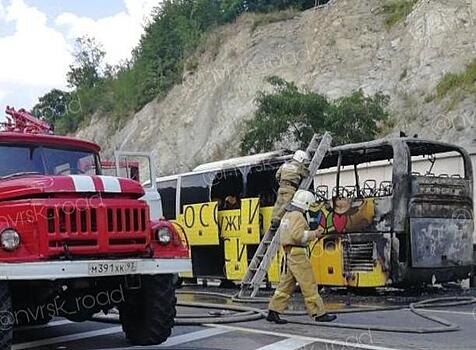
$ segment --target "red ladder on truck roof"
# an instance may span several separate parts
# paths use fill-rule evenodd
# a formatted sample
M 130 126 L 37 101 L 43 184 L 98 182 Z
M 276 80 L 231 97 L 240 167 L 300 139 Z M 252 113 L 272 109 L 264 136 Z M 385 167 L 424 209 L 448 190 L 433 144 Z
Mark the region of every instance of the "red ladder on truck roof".
M 31 134 L 53 134 L 53 127 L 44 121 L 37 118 L 30 113 L 23 109 L 17 111 L 13 108 L 7 106 L 5 113 L 9 116 L 6 116 L 6 122 L 0 123 L 0 132 L 13 132 Z

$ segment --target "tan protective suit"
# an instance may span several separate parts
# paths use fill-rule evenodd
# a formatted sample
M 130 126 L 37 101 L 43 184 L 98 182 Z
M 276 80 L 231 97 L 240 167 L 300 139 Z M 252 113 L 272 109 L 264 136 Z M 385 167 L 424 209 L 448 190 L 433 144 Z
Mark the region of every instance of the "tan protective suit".
M 280 242 L 284 249 L 286 259 L 280 279 L 280 282 L 269 304 L 269 309 L 279 313 L 283 313 L 287 306 L 296 286 L 296 282 L 299 283 L 308 313 L 312 317 L 321 316 L 326 313 L 322 299 L 318 293 L 317 286 L 309 259 L 307 256 L 307 243 L 314 238 L 313 234 L 309 232 L 309 226 L 302 212 L 298 211 L 286 212 L 281 222 L 280 233 Z
M 285 212 L 285 209 L 292 199 L 303 178 L 309 177 L 309 171 L 303 164 L 293 160 L 290 161 L 284 164 L 279 168 L 276 174 L 276 178 L 279 184 L 279 188 L 276 202 L 273 208 L 272 215 L 272 221 L 279 221 L 283 216 Z

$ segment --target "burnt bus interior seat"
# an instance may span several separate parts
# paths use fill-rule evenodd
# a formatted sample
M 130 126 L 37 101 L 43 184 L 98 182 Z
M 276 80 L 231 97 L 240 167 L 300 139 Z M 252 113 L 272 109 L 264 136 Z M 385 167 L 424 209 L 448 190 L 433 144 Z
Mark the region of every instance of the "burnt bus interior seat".
M 390 196 L 393 195 L 393 185 L 391 181 L 382 181 L 377 192 L 377 196 L 380 197 Z
M 332 198 L 361 198 L 382 197 L 389 196 L 393 195 L 393 185 L 391 181 L 382 181 L 377 187 L 377 180 L 371 179 L 364 182 L 363 188 L 359 189 L 355 186 L 346 186 L 334 187 L 332 190 Z M 323 186 L 319 186 L 316 190 L 316 192 L 320 191 L 319 192 L 318 196 L 323 196 L 325 192 L 320 188 Z
M 346 186 L 344 187 L 345 191 L 345 196 L 348 198 L 360 197 L 360 193 L 358 193 L 356 186 Z
M 362 192 L 362 196 L 365 197 L 375 197 L 377 190 L 377 184 L 376 180 L 372 179 L 368 179 L 370 180 L 365 180 L 363 185 Z
M 327 185 L 319 185 L 315 190 L 316 195 L 318 196 L 318 200 L 321 201 L 325 201 L 329 199 L 329 186 Z

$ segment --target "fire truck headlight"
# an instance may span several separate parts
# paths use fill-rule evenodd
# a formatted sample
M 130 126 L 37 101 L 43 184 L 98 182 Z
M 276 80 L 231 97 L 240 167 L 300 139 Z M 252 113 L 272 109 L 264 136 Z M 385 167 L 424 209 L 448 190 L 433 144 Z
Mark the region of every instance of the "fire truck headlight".
M 168 228 L 162 228 L 156 231 L 156 239 L 160 244 L 165 245 L 170 243 L 172 238 L 171 233 Z
M 12 251 L 14 250 L 19 246 L 20 242 L 20 237 L 17 231 L 14 230 L 9 228 L 2 231 L 0 235 L 1 244 L 3 249 L 7 251 Z

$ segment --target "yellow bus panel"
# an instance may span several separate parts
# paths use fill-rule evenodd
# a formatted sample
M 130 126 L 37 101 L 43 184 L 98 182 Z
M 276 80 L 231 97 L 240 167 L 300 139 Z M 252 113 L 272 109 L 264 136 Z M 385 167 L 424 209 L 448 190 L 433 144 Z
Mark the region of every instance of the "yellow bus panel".
M 241 238 L 243 244 L 260 244 L 260 207 L 259 198 L 247 198 L 241 200 Z
M 225 239 L 226 238 L 241 238 L 241 214 L 240 209 L 235 209 L 233 210 L 224 210 L 218 211 L 218 225 L 220 233 L 220 237 Z
M 230 280 L 241 280 L 244 276 L 246 272 L 248 264 L 247 263 L 247 247 L 241 243 L 240 238 L 225 238 L 224 242 L 225 258 L 225 266 L 226 278 Z
M 283 249 L 281 247 L 278 251 L 277 255 L 274 257 L 270 266 L 268 269 L 268 281 L 272 283 L 278 283 L 280 279 L 281 270 L 283 261 L 284 253 Z
M 182 225 L 176 221 L 171 221 L 172 224 L 181 238 L 187 240 L 185 231 Z M 185 272 L 179 273 L 179 276 L 183 278 L 193 278 L 193 271 L 189 271 L 191 272 Z M 189 258 L 191 258 L 191 250 L 189 250 Z
M 184 205 L 183 208 L 183 213 L 177 217 L 177 221 L 184 229 L 187 235 L 188 242 L 190 246 L 209 245 L 219 245 L 217 213 L 217 202 L 209 202 L 200 204 Z
M 387 278 L 387 274 L 383 270 L 381 264 L 377 261 L 375 266 L 371 272 L 366 272 L 354 273 L 351 279 L 349 280 L 348 285 L 354 287 L 379 287 L 385 285 Z
M 271 224 L 272 212 L 273 207 L 263 207 L 265 208 L 260 208 L 260 226 L 261 236 L 263 236 L 269 228 Z
M 281 265 L 284 252 L 281 247 L 277 255 L 274 257 L 270 266 L 268 269 L 268 281 L 272 283 L 278 283 L 280 278 Z M 272 212 L 273 207 L 265 207 L 260 209 L 260 228 L 261 236 L 263 236 L 269 228 L 271 224 Z
M 329 285 L 340 286 L 345 284 L 345 278 L 343 277 L 342 254 L 342 247 L 339 239 L 337 240 L 332 240 L 320 239 L 322 240 L 310 242 L 309 246 L 310 260 L 312 265 L 316 281 L 319 285 Z

